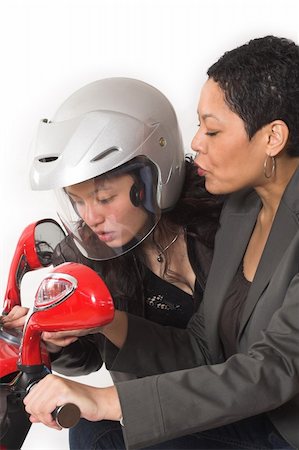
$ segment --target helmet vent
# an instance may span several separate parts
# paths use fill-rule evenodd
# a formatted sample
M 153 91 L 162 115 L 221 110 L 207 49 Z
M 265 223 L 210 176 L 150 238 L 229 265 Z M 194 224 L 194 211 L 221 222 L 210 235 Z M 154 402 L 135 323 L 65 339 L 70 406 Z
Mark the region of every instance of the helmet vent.
M 39 162 L 44 163 L 52 162 L 57 160 L 58 158 L 58 156 L 47 156 L 49 157 L 45 157 L 39 158 Z
M 119 152 L 120 150 L 120 149 L 116 147 L 112 147 L 102 152 L 92 159 L 91 162 L 95 162 L 107 157 L 108 155 L 109 157 L 112 153 Z

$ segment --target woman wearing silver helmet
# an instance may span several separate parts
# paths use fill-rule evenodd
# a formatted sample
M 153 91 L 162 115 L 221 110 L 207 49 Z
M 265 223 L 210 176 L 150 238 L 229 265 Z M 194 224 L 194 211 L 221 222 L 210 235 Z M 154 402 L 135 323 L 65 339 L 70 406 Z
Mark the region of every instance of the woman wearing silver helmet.
M 41 120 L 35 143 L 35 155 L 31 171 L 32 189 L 55 189 L 58 200 L 60 217 L 69 235 L 55 250 L 54 265 L 71 260 L 89 265 L 102 276 L 109 288 L 117 308 L 164 325 L 184 328 L 200 304 L 212 254 L 214 235 L 217 228 L 222 199 L 209 195 L 190 158 L 185 157 L 180 131 L 172 105 L 160 91 L 142 81 L 125 78 L 111 78 L 94 82 L 76 92 L 64 102 L 51 121 Z M 124 339 L 127 331 L 117 311 L 115 320 L 106 330 L 106 338 L 100 332 L 77 338 L 80 333 L 44 333 L 44 339 L 52 351 L 53 369 L 66 375 L 82 375 L 99 369 L 104 361 L 115 382 L 134 377 L 134 353 L 123 369 L 127 373 L 113 372 L 113 363 L 119 346 Z M 89 423 L 84 420 L 70 432 L 70 448 L 92 448 L 100 443 L 100 436 L 112 429 L 120 432 L 119 424 L 109 422 Z M 86 439 L 92 434 L 91 440 Z

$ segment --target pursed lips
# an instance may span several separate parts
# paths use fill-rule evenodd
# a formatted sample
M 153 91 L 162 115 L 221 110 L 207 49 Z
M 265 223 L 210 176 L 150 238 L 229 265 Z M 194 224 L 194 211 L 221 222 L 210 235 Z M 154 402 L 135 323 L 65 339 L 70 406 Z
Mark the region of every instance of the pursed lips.
M 207 172 L 207 170 L 197 164 L 196 163 L 197 168 L 197 172 L 199 176 L 204 176 Z
M 105 242 L 108 242 L 114 239 L 115 235 L 115 232 L 113 231 L 104 231 L 102 232 L 95 232 L 99 239 Z

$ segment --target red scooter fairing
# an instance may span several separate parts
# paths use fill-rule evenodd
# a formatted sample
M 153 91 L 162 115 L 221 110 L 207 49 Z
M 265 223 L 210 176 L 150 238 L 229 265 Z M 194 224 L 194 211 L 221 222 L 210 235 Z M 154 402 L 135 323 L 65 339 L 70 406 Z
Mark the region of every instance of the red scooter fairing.
M 104 325 L 112 321 L 114 314 L 114 307 L 112 298 L 108 289 L 103 280 L 91 269 L 84 265 L 76 263 L 64 263 L 52 269 L 48 275 L 44 278 L 39 287 L 36 294 L 33 311 L 25 327 L 24 334 L 20 351 L 20 360 L 18 365 L 23 371 L 27 367 L 38 367 L 43 363 L 40 349 L 42 331 L 68 331 L 82 329 L 93 329 Z
M 51 265 L 53 251 L 57 244 L 62 240 L 65 235 L 59 224 L 55 221 L 51 219 L 43 219 L 27 226 L 22 233 L 18 241 L 10 266 L 6 290 L 4 298 L 2 315 L 8 314 L 15 305 L 21 306 L 21 300 L 20 291 L 22 279 L 27 272 Z M 22 336 L 21 330 L 10 330 L 6 329 L 0 323 L 0 449 L 20 448 L 27 433 L 30 427 L 30 423 L 22 405 L 17 404 L 16 397 L 13 393 L 14 386 L 20 377 L 20 372 L 17 366 Z M 42 352 L 42 358 L 45 366 L 50 367 L 50 362 L 48 353 L 43 347 Z
M 2 315 L 8 314 L 15 305 L 21 306 L 21 301 L 20 290 L 23 277 L 28 272 L 51 265 L 53 251 L 57 244 L 64 238 L 65 234 L 59 224 L 54 219 L 43 219 L 27 226 L 22 233 L 17 244 L 12 260 L 9 271 L 7 286 L 5 294 Z M 6 376 L 11 379 L 18 370 L 17 363 L 22 335 L 22 332 L 18 330 L 6 330 L 0 324 L 0 381 Z M 50 365 L 48 353 L 43 351 L 44 363 L 48 366 Z
M 18 356 L 17 372 L 14 371 L 15 361 L 12 365 L 13 372 L 0 380 L 1 419 L 0 450 L 20 449 L 31 425 L 24 409 L 23 398 L 33 385 L 45 376 L 50 373 L 50 367 L 46 364 L 41 347 L 41 335 L 43 331 L 64 331 L 78 329 L 90 329 L 105 325 L 114 318 L 114 308 L 111 296 L 104 282 L 92 269 L 77 263 L 65 263 L 52 269 L 40 284 L 36 294 L 33 309 L 29 312 Z M 59 407 L 53 412 L 53 416 L 61 426 L 71 427 L 80 419 L 80 412 L 76 405 L 68 404 Z M 39 245 L 39 251 L 44 250 L 45 241 L 41 241 Z M 42 251 L 43 256 L 48 256 Z

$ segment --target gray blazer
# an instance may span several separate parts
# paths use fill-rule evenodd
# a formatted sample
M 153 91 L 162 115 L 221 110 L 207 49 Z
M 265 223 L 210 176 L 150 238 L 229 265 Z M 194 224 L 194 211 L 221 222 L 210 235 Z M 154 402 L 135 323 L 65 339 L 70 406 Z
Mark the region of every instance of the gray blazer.
M 124 370 L 126 365 L 142 378 L 117 384 L 125 422 L 124 435 L 128 449 L 140 448 L 176 437 L 217 427 L 265 412 L 285 439 L 294 447 L 299 447 L 299 168 L 289 184 L 281 201 L 255 277 L 250 289 L 242 318 L 238 341 L 238 352 L 225 362 L 218 334 L 218 322 L 227 289 L 242 259 L 249 240 L 261 205 L 256 192 L 241 192 L 231 196 L 223 211 L 220 230 L 217 234 L 214 256 L 201 306 L 190 322 L 187 330 L 180 330 L 151 323 L 136 317 L 129 316 L 129 333 L 126 343 L 115 359 L 113 370 Z

